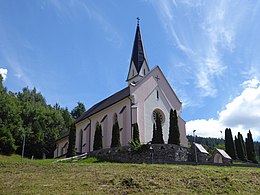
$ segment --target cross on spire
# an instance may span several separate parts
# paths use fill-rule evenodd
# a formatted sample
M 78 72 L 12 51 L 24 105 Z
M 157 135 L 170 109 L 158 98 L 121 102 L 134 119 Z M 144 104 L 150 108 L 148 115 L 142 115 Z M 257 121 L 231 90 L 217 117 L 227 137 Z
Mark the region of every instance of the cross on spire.
M 135 18 L 137 19 L 137 25 L 139 26 L 140 17 L 139 19 L 139 17 Z

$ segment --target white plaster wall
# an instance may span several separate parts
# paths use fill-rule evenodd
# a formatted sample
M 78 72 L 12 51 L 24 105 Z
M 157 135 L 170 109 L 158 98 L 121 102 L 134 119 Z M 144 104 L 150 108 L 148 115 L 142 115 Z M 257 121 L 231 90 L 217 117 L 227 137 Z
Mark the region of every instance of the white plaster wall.
M 145 101 L 144 112 L 144 119 L 145 143 L 152 141 L 153 131 L 153 127 L 152 114 L 155 109 L 159 109 L 163 112 L 165 119 L 165 120 L 164 124 L 162 126 L 164 143 L 167 143 L 168 141 L 169 127 L 169 118 L 170 106 L 159 87 L 156 87 L 153 91 L 148 97 Z M 159 97 L 157 100 L 157 90 L 159 93 Z
M 178 119 L 178 123 L 180 134 L 180 144 L 183 146 L 188 147 L 188 140 L 186 136 L 186 123 L 179 115 Z
M 84 129 L 90 122 L 91 119 L 91 124 L 89 128 L 88 132 L 90 136 L 83 137 L 83 141 L 87 138 L 89 139 L 85 141 L 87 142 L 87 147 L 90 143 L 90 148 L 88 147 L 83 151 L 85 152 L 92 151 L 93 149 L 94 136 L 96 127 L 96 123 L 98 122 L 100 123 L 104 116 L 107 115 L 106 119 L 101 123 L 102 127 L 103 143 L 103 148 L 110 148 L 112 136 L 113 118 L 115 113 L 117 113 L 119 121 L 122 117 L 126 119 L 124 123 L 120 122 L 120 126 L 119 127 L 124 129 L 120 132 L 120 137 L 124 136 L 126 138 L 120 138 L 121 140 L 121 145 L 124 146 L 128 145 L 128 142 L 131 141 L 131 125 L 130 100 L 127 98 L 93 115 L 88 119 L 86 119 L 76 124 L 76 147 L 78 146 L 79 140 L 79 135 L 80 129 Z M 125 105 L 126 107 L 122 114 L 118 114 L 122 109 Z M 78 147 L 76 151 L 79 151 Z
M 76 124 L 76 141 L 75 145 L 76 149 L 76 152 L 80 152 L 80 147 L 82 147 L 82 152 L 84 153 L 89 151 L 87 150 L 89 145 L 89 143 L 87 141 L 88 136 L 89 138 L 89 133 L 90 127 L 88 128 L 86 128 L 90 122 L 88 119 L 86 119 Z M 82 146 L 80 146 L 79 147 L 80 139 L 80 133 L 81 129 L 83 133 Z M 83 145 L 84 145 L 85 145 L 84 148 Z
M 138 82 L 136 86 L 130 86 L 131 93 L 134 97 L 134 102 L 137 107 L 137 119 L 140 130 L 140 139 L 142 143 L 146 143 L 152 140 L 152 125 L 151 116 L 154 109 L 159 108 L 164 112 L 165 118 L 165 123 L 163 127 L 163 137 L 166 144 L 168 140 L 169 116 L 170 109 L 176 109 L 178 114 L 180 114 L 182 109 L 182 105 L 158 66 L 151 71 L 143 79 Z M 180 125 L 181 144 L 185 146 L 187 145 L 186 142 L 187 138 L 186 137 L 185 121 L 181 120 L 180 122 L 181 128 Z M 162 98 L 157 99 L 157 90 L 160 92 L 159 96 Z M 154 78 L 158 76 L 159 80 Z
M 142 76 L 142 77 L 148 74 L 149 73 L 149 69 L 147 64 L 146 61 L 144 61 L 140 70 L 139 75 Z M 144 74 L 144 68 L 145 70 L 145 75 Z
M 62 155 L 61 153 L 62 147 L 64 147 L 65 144 L 69 142 L 69 137 L 66 137 L 62 139 L 57 142 L 56 141 L 57 147 L 54 152 L 54 158 L 58 157 Z M 67 145 L 65 150 L 67 151 L 68 145 L 68 144 Z M 67 152 L 64 153 L 62 154 L 65 154 Z

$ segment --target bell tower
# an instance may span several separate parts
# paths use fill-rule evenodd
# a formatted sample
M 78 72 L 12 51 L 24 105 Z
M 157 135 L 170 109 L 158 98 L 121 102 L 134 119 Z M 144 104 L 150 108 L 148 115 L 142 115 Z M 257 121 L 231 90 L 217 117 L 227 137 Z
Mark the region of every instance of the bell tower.
M 137 18 L 137 25 L 134 42 L 131 59 L 127 79 L 128 85 L 132 84 L 131 83 L 135 84 L 136 83 L 150 71 L 147 61 L 147 60 L 143 43 L 140 29 L 139 22 L 139 20 L 141 19 Z

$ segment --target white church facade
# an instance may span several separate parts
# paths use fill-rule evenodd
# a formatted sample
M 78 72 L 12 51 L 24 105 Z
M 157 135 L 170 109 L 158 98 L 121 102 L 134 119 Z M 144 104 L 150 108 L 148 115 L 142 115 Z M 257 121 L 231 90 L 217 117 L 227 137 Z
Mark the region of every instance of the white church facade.
M 176 110 L 178 115 L 178 119 L 180 134 L 180 145 L 188 147 L 188 142 L 186 135 L 185 121 L 180 116 L 182 109 L 182 104 L 171 87 L 160 68 L 157 66 L 150 70 L 148 65 L 143 43 L 139 23 L 137 26 L 130 65 L 127 77 L 128 86 L 100 102 L 94 105 L 76 120 L 76 153 L 83 153 L 93 151 L 94 136 L 96 128 L 96 124 L 98 123 L 102 126 L 103 144 L 103 148 L 110 148 L 112 136 L 112 127 L 116 120 L 118 121 L 120 130 L 120 140 L 121 146 L 129 145 L 129 143 L 132 139 L 132 128 L 133 124 L 138 123 L 140 134 L 140 140 L 142 144 L 151 142 L 153 134 L 153 125 L 155 122 L 155 112 L 159 113 L 162 121 L 163 137 L 165 143 L 168 143 L 169 127 L 169 114 L 171 109 Z

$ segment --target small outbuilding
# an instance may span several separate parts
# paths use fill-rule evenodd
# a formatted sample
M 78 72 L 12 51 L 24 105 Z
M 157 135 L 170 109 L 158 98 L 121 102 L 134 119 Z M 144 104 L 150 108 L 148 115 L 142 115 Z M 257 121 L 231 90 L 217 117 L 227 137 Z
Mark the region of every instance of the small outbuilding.
M 213 156 L 214 157 L 213 162 L 216 163 L 223 164 L 221 163 L 226 164 L 230 164 L 232 163 L 232 159 L 224 150 L 216 148 L 216 149 Z
M 200 163 L 204 163 L 208 162 L 208 157 L 209 153 L 207 151 L 201 144 L 195 143 L 194 143 L 192 147 L 193 158 L 193 162 L 194 160 L 197 164 L 198 162 Z

